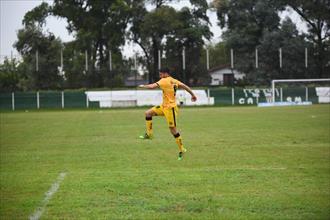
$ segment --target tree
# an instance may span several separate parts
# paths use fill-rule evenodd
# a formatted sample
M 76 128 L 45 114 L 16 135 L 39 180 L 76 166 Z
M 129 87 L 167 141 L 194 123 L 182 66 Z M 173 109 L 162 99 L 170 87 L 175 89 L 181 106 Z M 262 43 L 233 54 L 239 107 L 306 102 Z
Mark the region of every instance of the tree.
M 62 87 L 63 83 L 63 78 L 60 74 L 58 68 L 60 64 L 60 53 L 62 45 L 62 41 L 49 32 L 43 32 L 42 28 L 45 23 L 46 18 L 50 12 L 50 8 L 47 3 L 43 3 L 26 13 L 23 20 L 24 28 L 19 30 L 17 35 L 18 39 L 15 43 L 14 46 L 21 55 L 24 61 L 18 65 L 19 72 L 21 72 L 25 79 L 21 82 L 21 86 L 24 89 L 57 89 Z
M 131 39 L 140 46 L 143 51 L 146 58 L 146 62 L 149 74 L 149 81 L 150 83 L 154 81 L 158 78 L 158 51 L 162 49 L 161 44 L 166 35 L 173 33 L 174 29 L 178 28 L 177 17 L 175 9 L 171 7 L 161 5 L 166 1 L 160 1 L 156 2 L 157 6 L 155 10 L 148 13 L 143 2 L 139 5 L 133 13 L 132 22 L 131 33 Z
M 69 88 L 76 88 L 87 87 L 88 83 L 87 82 L 87 77 L 85 69 L 85 53 L 80 50 L 78 44 L 78 42 L 74 40 L 75 41 L 64 43 L 63 56 L 63 69 L 65 77 L 65 80 L 64 87 Z
M 254 71 L 255 73 L 250 76 L 250 80 L 259 83 L 270 83 L 271 79 L 290 78 L 306 78 L 308 73 L 306 68 L 304 64 L 305 58 L 305 48 L 311 47 L 305 40 L 305 36 L 299 33 L 295 25 L 290 18 L 287 17 L 280 26 L 280 28 L 272 31 L 265 31 L 265 32 L 258 48 L 259 60 L 259 68 Z M 282 68 L 280 67 L 279 62 L 279 48 L 283 49 L 282 50 Z
M 18 63 L 15 59 L 11 60 L 10 60 L 7 58 L 6 57 L 3 63 L 4 64 L 0 64 L 0 90 L 1 92 L 10 91 L 14 91 L 18 89 L 18 85 L 20 78 L 18 68 Z
M 112 51 L 112 54 L 120 55 L 121 56 L 119 48 L 125 41 L 125 32 L 129 18 L 131 7 L 133 1 L 126 0 L 108 1 L 97 1 L 91 0 L 75 1 L 55 0 L 53 5 L 52 12 L 53 15 L 66 18 L 68 22 L 68 26 L 67 28 L 71 33 L 75 33 L 78 48 L 75 48 L 82 53 L 84 53 L 86 49 L 89 55 L 90 70 L 87 74 L 91 83 L 90 86 L 104 86 L 104 76 L 108 74 L 109 51 Z
M 271 32 L 278 29 L 280 19 L 277 13 L 277 5 L 271 0 L 247 0 L 243 1 L 239 0 L 215 0 L 212 5 L 216 8 L 220 27 L 228 29 L 224 33 L 223 37 L 228 49 L 234 49 L 235 64 L 234 62 L 235 68 L 247 74 L 247 78 L 253 80 L 257 74 L 254 67 L 254 53 L 255 49 L 261 42 L 265 31 Z
M 184 6 L 178 13 L 178 21 L 180 25 L 178 29 L 176 29 L 174 35 L 167 36 L 166 46 L 165 44 L 166 52 L 166 57 L 171 66 L 173 66 L 174 72 L 181 73 L 181 77 L 179 76 L 182 80 L 189 84 L 200 84 L 206 81 L 208 78 L 206 67 L 201 61 L 202 54 L 204 50 L 203 48 L 204 44 L 204 39 L 210 39 L 212 35 L 209 29 L 208 24 L 208 20 L 202 20 L 206 19 L 203 13 L 196 15 L 201 12 L 194 11 Z M 182 52 L 184 48 L 186 56 L 185 62 L 186 69 L 183 73 L 182 66 L 183 66 L 182 59 Z M 206 13 L 206 8 L 204 12 Z
M 300 16 L 307 24 L 308 29 L 307 38 L 314 44 L 316 48 L 315 53 L 315 59 L 316 65 L 317 77 L 325 77 L 329 76 L 330 66 L 329 59 L 330 61 L 330 2 L 327 0 L 289 0 L 282 0 L 282 4 L 291 8 L 300 15 Z
M 271 31 L 278 28 L 280 20 L 280 18 L 277 13 L 280 7 L 274 0 L 215 0 L 212 6 L 216 8 L 220 27 L 227 29 L 225 36 L 228 42 L 228 46 L 236 46 L 235 49 L 243 47 L 246 50 L 254 50 L 255 46 L 259 44 L 264 31 L 265 30 Z
M 193 9 L 184 8 L 180 11 L 177 11 L 173 8 L 166 5 L 167 1 L 158 0 L 150 2 L 156 5 L 155 9 L 149 12 L 145 8 L 145 6 L 142 1 L 137 9 L 133 14 L 132 20 L 131 39 L 141 47 L 144 52 L 146 59 L 146 63 L 149 70 L 149 82 L 155 81 L 158 77 L 158 51 L 166 51 L 166 64 L 171 66 L 175 72 L 181 72 L 180 77 L 185 78 L 182 73 L 182 51 L 183 47 L 186 47 L 187 58 L 191 54 L 190 64 L 186 65 L 191 67 L 187 72 L 187 78 L 193 77 L 194 73 L 200 72 L 197 68 L 191 66 L 196 64 L 196 57 L 200 58 L 202 46 L 204 44 L 203 37 L 208 40 L 211 35 L 208 25 L 208 18 L 206 15 L 206 11 L 208 7 L 206 0 L 195 0 L 190 3 L 194 5 Z
M 270 0 L 263 1 L 259 0 L 255 1 L 251 0 L 216 0 L 213 5 L 216 7 L 220 26 L 228 28 L 224 34 L 224 39 L 229 48 L 233 48 L 235 52 L 235 68 L 247 74 L 247 77 L 251 83 L 268 83 L 271 79 L 278 78 L 289 78 L 306 77 L 306 71 L 304 68 L 304 48 L 309 45 L 305 40 L 305 36 L 298 33 L 296 26 L 288 19 L 284 20 L 281 25 L 278 13 L 285 8 L 281 2 Z M 255 49 L 257 48 L 259 52 L 259 68 L 255 68 Z M 283 62 L 283 68 L 279 68 L 279 48 L 282 48 Z
M 18 31 L 18 41 L 14 45 L 17 50 L 21 55 L 23 59 L 22 67 L 26 74 L 28 82 L 28 87 L 31 89 L 56 89 L 61 88 L 63 80 L 62 76 L 59 75 L 58 68 L 60 64 L 60 52 L 62 45 L 61 41 L 57 38 L 51 33 L 43 33 L 40 27 L 29 23 L 22 29 Z M 38 70 L 36 66 L 37 64 L 36 57 L 36 53 L 38 53 Z
M 206 49 L 208 49 L 209 53 L 209 65 L 210 69 L 220 66 L 226 66 L 230 65 L 230 51 L 226 45 L 224 41 L 215 44 L 211 44 L 207 45 Z M 206 67 L 206 51 L 207 50 L 203 51 L 201 61 L 202 65 Z
M 40 5 L 27 12 L 24 16 L 23 20 L 23 24 L 26 26 L 31 26 L 36 25 L 41 28 L 46 22 L 46 18 L 51 14 L 51 7 L 46 2 L 42 2 Z

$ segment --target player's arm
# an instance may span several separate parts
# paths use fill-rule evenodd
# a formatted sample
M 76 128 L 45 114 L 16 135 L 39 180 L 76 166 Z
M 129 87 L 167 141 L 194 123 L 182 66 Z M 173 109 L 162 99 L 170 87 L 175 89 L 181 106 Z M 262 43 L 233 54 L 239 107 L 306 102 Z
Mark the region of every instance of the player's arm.
M 154 89 L 159 87 L 160 86 L 156 83 L 151 83 L 153 84 L 139 85 L 139 88 Z
M 187 91 L 191 96 L 191 101 L 195 102 L 197 99 L 197 98 L 193 92 L 190 88 L 190 87 L 181 82 L 180 84 L 179 82 L 179 88 L 181 88 Z

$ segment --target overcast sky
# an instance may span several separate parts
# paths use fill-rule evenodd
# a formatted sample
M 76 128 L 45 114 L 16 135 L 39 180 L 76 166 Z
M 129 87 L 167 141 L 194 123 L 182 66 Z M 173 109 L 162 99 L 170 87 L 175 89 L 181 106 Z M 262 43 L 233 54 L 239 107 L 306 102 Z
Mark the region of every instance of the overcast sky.
M 17 31 L 23 27 L 22 22 L 25 13 L 29 11 L 43 2 L 47 2 L 51 5 L 53 1 L 51 0 L 0 0 L 0 63 L 4 58 L 5 56 L 10 57 L 12 52 L 14 57 L 18 56 L 18 52 L 13 48 L 13 44 L 17 41 Z M 60 19 L 55 17 L 51 17 L 46 20 L 46 29 L 53 33 L 56 37 L 60 37 L 63 42 L 65 42 L 73 40 L 73 36 L 69 35 L 68 30 L 67 32 L 66 27 L 67 23 L 65 19 Z M 208 15 L 212 24 L 211 29 L 214 35 L 211 41 L 214 42 L 218 42 L 220 39 L 222 31 L 217 24 L 217 18 L 215 12 L 208 11 Z M 123 51 L 125 56 L 132 56 L 136 52 L 140 51 L 139 47 L 138 47 L 133 44 L 129 43 L 123 47 Z M 302 28 L 299 29 L 304 29 L 304 25 L 297 16 L 292 14 L 292 12 L 286 12 L 285 15 L 291 15 L 290 17 Z M 190 5 L 188 0 L 175 1 L 177 2 L 173 6 L 178 9 L 186 5 Z M 213 0 L 208 0 L 209 3 Z
M 6 56 L 10 57 L 12 50 L 14 55 L 17 55 L 17 51 L 13 48 L 13 44 L 17 41 L 17 31 L 23 27 L 22 23 L 25 13 L 31 10 L 35 7 L 41 4 L 44 1 L 38 0 L 0 0 L 0 32 L 1 36 L 0 41 L 0 52 L 2 60 Z M 66 27 L 66 21 L 63 19 L 59 19 L 52 17 L 47 19 L 47 23 L 46 28 L 55 34 L 55 36 L 60 37 L 64 42 L 69 41 L 73 39 L 69 34 L 65 27 Z M 51 4 L 52 4 L 52 1 L 45 1 Z

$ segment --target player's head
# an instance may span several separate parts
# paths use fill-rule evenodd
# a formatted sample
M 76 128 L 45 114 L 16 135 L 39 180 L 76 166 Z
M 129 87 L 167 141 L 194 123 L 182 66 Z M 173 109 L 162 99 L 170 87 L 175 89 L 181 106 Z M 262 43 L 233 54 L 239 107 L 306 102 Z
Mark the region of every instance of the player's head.
M 170 75 L 170 71 L 169 68 L 165 67 L 163 69 L 162 67 L 159 71 L 159 74 L 160 78 L 164 78 L 169 76 Z

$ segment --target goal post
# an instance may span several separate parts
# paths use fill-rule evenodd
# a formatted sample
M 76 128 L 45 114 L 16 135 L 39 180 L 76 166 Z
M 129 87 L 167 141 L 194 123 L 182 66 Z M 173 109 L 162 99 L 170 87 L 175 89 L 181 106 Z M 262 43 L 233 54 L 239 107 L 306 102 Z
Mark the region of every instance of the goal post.
M 330 81 L 330 78 L 324 78 L 322 79 L 278 79 L 272 80 L 272 102 L 274 105 L 275 101 L 275 84 L 281 82 L 319 82 Z

